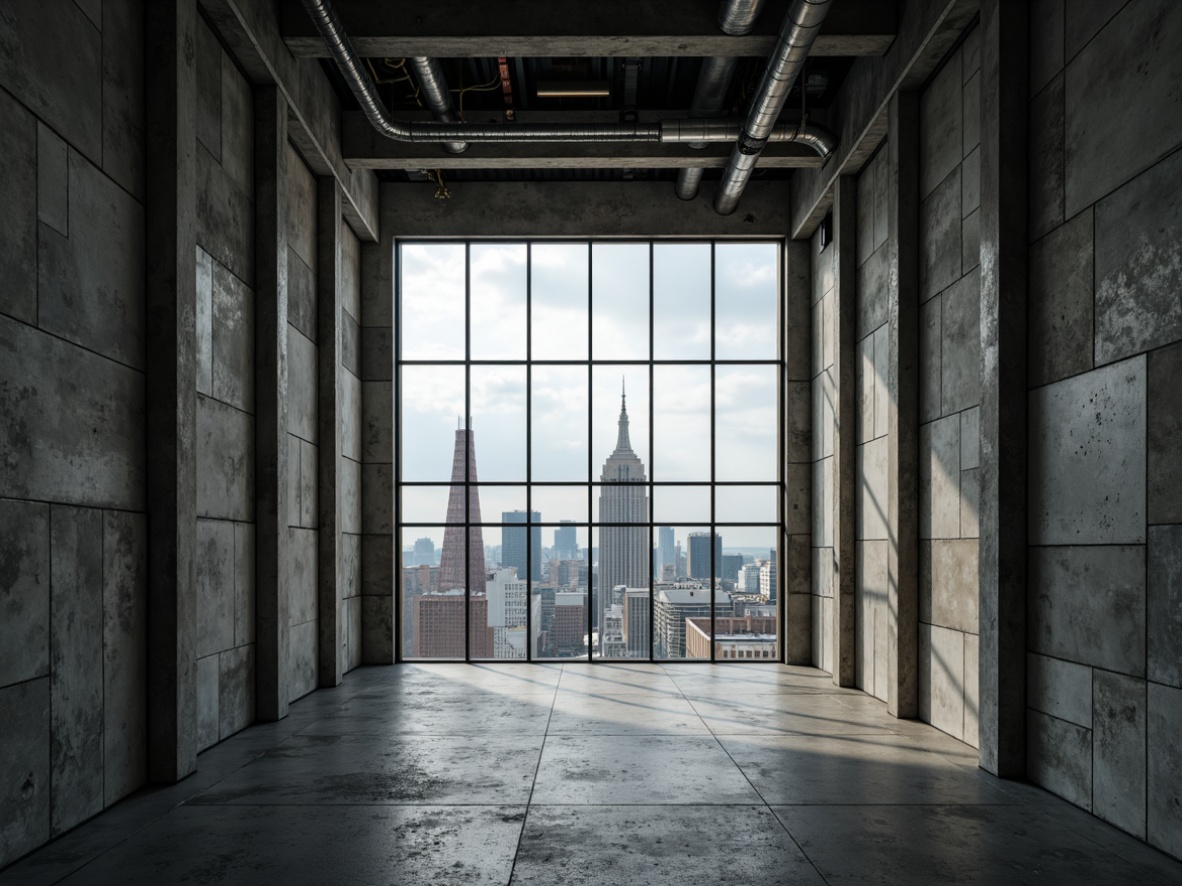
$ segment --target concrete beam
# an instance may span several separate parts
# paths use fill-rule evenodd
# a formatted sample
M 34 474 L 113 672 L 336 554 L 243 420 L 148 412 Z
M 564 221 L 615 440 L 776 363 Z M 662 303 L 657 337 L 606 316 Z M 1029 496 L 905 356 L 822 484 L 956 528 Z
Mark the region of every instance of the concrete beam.
M 275 85 L 255 88 L 255 185 L 256 264 L 255 333 L 256 477 L 256 691 L 258 720 L 277 721 L 288 714 L 289 581 L 288 506 L 288 356 L 287 135 L 288 107 L 282 92 Z
M 788 182 L 762 182 L 758 188 L 749 188 L 740 211 L 730 216 L 717 215 L 710 204 L 715 183 L 706 181 L 696 201 L 678 202 L 669 182 L 544 182 L 464 183 L 449 184 L 450 199 L 436 199 L 433 183 L 382 184 L 383 233 L 393 237 L 478 236 L 527 237 L 544 232 L 549 236 L 783 237 L 788 223 Z
M 156 783 L 174 783 L 196 769 L 197 737 L 195 649 L 196 645 L 196 303 L 196 67 L 191 48 L 196 42 L 196 0 L 163 0 L 146 6 L 146 63 L 153 74 L 146 87 L 146 169 L 147 337 L 146 393 L 147 407 L 147 500 L 149 524 L 148 629 L 148 777 Z
M 254 85 L 276 85 L 288 105 L 290 118 L 288 134 L 314 175 L 334 177 L 344 190 L 344 216 L 359 239 L 368 242 L 376 241 L 378 224 L 377 179 L 370 170 L 350 169 L 343 160 L 340 148 L 340 103 L 332 87 L 316 60 L 293 58 L 280 36 L 272 0 L 200 0 L 201 6 Z
M 856 536 L 857 518 L 856 479 L 856 402 L 858 395 L 855 380 L 857 303 L 856 298 L 856 177 L 843 176 L 836 181 L 833 220 L 835 262 L 834 275 L 834 408 L 835 418 L 833 460 L 833 542 L 837 573 L 833 594 L 832 678 L 836 685 L 850 687 L 856 686 Z
M 978 13 L 979 0 L 916 0 L 907 4 L 898 24 L 898 35 L 889 51 L 880 58 L 861 58 L 852 66 L 830 111 L 829 126 L 838 136 L 837 150 L 823 168 L 795 174 L 793 187 L 791 236 L 796 239 L 810 236 L 832 205 L 834 183 L 839 176 L 858 172 L 886 135 L 888 103 L 899 90 L 917 89 L 927 78 Z M 845 4 L 834 4 L 835 10 Z
M 768 56 L 790 0 L 771 0 L 750 35 L 738 37 L 723 34 L 716 23 L 716 3 L 685 3 L 678 0 L 650 0 L 644 3 L 620 0 L 585 3 L 574 0 L 541 8 L 535 4 L 473 4 L 464 0 L 336 0 L 334 6 L 357 52 L 366 57 L 436 56 L 445 58 L 466 57 Z M 842 0 L 831 11 L 811 53 L 816 56 L 879 56 L 887 50 L 896 36 L 896 3 L 886 0 Z M 283 0 L 279 23 L 287 46 L 296 57 L 329 57 L 299 0 Z
M 786 244 L 784 308 L 781 312 L 787 367 L 786 377 L 781 389 L 781 406 L 784 422 L 781 432 L 785 456 L 783 513 L 785 517 L 786 536 L 777 561 L 783 565 L 779 571 L 780 595 L 782 601 L 784 663 L 807 665 L 812 662 L 812 555 L 811 542 L 812 508 L 811 414 L 811 283 L 810 242 L 789 240 Z
M 999 776 L 1017 778 L 1025 776 L 1026 745 L 1025 672 L 1027 593 L 1027 360 L 1027 183 L 1028 7 L 1022 0 L 982 0 L 981 24 L 980 314 L 981 318 L 980 505 L 979 599 L 980 655 L 979 747 L 981 767 Z
M 319 556 L 318 563 L 318 685 L 324 688 L 340 684 L 346 667 L 341 582 L 341 462 L 343 450 L 344 417 L 341 412 L 342 375 L 342 282 L 344 273 L 341 237 L 343 193 L 339 183 L 331 177 L 320 177 L 318 181 L 317 267 L 318 343 L 319 446 L 318 451 Z
M 919 382 L 918 305 L 919 295 L 919 105 L 917 92 L 900 92 L 891 97 L 888 110 L 887 183 L 888 203 L 888 334 L 890 358 L 888 376 L 888 622 L 888 712 L 901 719 L 918 717 L 918 534 L 919 476 L 918 466 Z

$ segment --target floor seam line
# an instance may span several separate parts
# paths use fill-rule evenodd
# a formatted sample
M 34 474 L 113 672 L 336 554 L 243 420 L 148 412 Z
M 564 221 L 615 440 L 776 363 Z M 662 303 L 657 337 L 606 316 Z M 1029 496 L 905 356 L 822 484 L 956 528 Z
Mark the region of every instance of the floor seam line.
M 524 838 L 524 834 L 533 802 L 533 795 L 536 787 L 549 730 L 549 726 L 552 719 L 565 666 L 563 666 L 563 670 L 559 672 L 559 677 L 555 684 L 545 731 L 542 734 L 542 740 L 529 795 L 527 797 L 517 844 L 506 885 L 508 886 L 512 883 Z

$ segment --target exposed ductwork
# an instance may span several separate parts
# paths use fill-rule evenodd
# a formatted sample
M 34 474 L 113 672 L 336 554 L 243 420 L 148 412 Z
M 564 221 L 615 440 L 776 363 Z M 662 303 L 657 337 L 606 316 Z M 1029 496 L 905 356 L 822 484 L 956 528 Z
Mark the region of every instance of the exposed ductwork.
M 742 133 L 737 141 L 715 196 L 714 207 L 719 214 L 730 214 L 735 210 L 763 149 L 775 127 L 776 120 L 786 101 L 792 86 L 804 64 L 830 7 L 831 0 L 794 0 L 780 30 L 779 38 L 749 109 Z
M 415 73 L 422 93 L 430 109 L 439 121 L 457 124 L 460 120 L 452 105 L 450 93 L 438 61 L 428 57 L 412 57 L 408 60 Z M 444 149 L 450 153 L 459 154 L 467 150 L 468 144 L 461 141 L 443 142 Z
M 381 134 L 396 141 L 419 143 L 506 143 L 529 142 L 576 143 L 646 142 L 669 143 L 742 142 L 752 131 L 750 125 L 742 126 L 736 120 L 671 119 L 653 123 L 592 124 L 526 124 L 510 126 L 453 122 L 408 123 L 391 118 L 341 25 L 330 0 L 301 0 L 341 73 L 372 126 Z M 822 127 L 810 125 L 780 126 L 768 126 L 761 142 L 797 142 L 807 146 L 823 158 L 829 157 L 835 144 L 832 134 Z
M 690 118 L 711 118 L 719 116 L 738 61 L 733 57 L 710 57 L 703 60 L 690 110 Z M 748 33 L 754 26 L 765 0 L 723 0 L 719 10 L 718 19 L 720 30 L 735 37 Z M 700 166 L 680 169 L 674 191 L 681 200 L 690 200 L 696 197 L 704 171 Z M 705 143 L 691 143 L 691 147 L 702 148 Z

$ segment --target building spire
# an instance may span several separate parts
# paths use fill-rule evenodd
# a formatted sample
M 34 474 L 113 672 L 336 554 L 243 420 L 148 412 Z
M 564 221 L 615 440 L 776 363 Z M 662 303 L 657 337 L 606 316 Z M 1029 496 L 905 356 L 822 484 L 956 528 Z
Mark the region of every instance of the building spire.
M 624 379 L 622 376 L 621 399 L 621 411 L 619 419 L 619 424 L 618 437 L 616 447 L 616 452 L 631 452 L 632 448 L 630 443 L 629 430 L 629 421 L 626 409 L 626 396 L 624 384 Z

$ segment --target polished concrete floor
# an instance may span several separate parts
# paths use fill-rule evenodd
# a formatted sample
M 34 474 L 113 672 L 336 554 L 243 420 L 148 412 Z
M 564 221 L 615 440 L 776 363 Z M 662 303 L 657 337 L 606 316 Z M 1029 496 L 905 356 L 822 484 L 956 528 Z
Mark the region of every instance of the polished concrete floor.
M 200 755 L 198 772 L 177 786 L 143 791 L 0 874 L 0 883 L 108 884 L 590 884 L 1051 883 L 1182 883 L 1182 865 L 1036 787 L 992 778 L 977 768 L 976 751 L 923 724 L 892 719 L 883 704 L 856 691 L 836 689 L 821 671 L 771 665 L 410 665 L 356 670 L 336 689 L 318 691 L 293 705 L 287 720 L 251 728 Z

